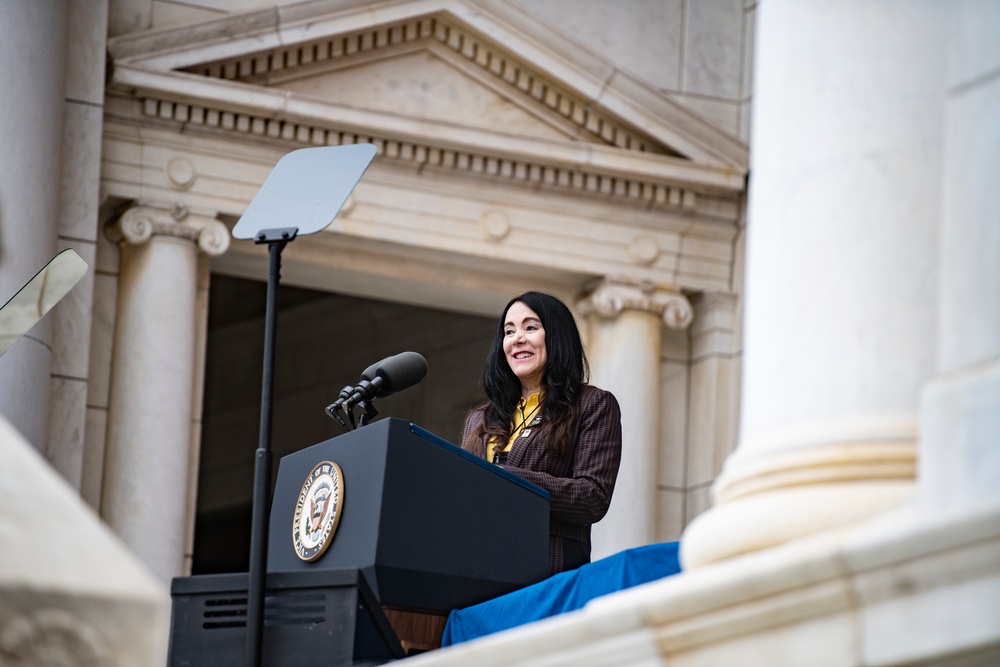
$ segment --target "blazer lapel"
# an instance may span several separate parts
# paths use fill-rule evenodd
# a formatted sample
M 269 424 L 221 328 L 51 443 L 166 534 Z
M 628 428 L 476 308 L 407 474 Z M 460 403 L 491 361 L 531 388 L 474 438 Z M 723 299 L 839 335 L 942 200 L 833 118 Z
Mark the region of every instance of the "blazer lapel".
M 532 444 L 537 437 L 541 423 L 540 418 L 530 422 L 516 439 L 512 445 L 508 455 L 508 463 L 513 466 L 518 467 L 523 467 L 523 463 L 528 452 L 531 450 Z

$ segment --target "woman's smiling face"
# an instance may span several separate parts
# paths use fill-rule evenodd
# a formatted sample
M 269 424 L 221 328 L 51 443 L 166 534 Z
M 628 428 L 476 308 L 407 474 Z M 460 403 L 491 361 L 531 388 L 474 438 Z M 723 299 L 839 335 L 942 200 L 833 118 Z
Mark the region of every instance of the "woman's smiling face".
M 540 390 L 547 359 L 545 340 L 545 331 L 537 314 L 523 303 L 519 301 L 511 305 L 505 317 L 503 348 L 507 362 L 515 375 L 519 378 L 522 386 L 522 395 L 527 396 Z

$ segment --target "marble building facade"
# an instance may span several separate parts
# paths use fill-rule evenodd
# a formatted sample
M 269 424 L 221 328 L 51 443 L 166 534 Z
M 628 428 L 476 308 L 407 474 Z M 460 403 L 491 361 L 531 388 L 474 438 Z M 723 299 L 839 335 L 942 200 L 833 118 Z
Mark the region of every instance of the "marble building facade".
M 625 409 L 630 447 L 611 517 L 598 537 L 599 553 L 678 536 L 686 522 L 706 506 L 708 486 L 733 441 L 738 370 L 737 273 L 747 149 L 739 135 L 744 57 L 749 53 L 747 17 L 738 2 L 721 15 L 685 16 L 651 5 L 647 9 L 682 35 L 722 38 L 723 51 L 690 57 L 655 46 L 675 71 L 658 73 L 659 89 L 550 23 L 565 11 L 555 3 L 536 15 L 513 3 L 389 2 L 372 15 L 369 3 L 294 3 L 257 9 L 239 4 L 184 12 L 185 3 L 110 3 L 108 61 L 90 63 L 96 86 L 88 112 L 100 107 L 100 146 L 92 146 L 85 172 L 100 176 L 86 225 L 64 233 L 95 266 L 67 335 L 86 329 L 90 351 L 73 344 L 77 369 L 57 369 L 52 376 L 73 387 L 51 391 L 49 428 L 22 428 L 92 506 L 150 562 L 163 580 L 190 569 L 204 376 L 208 295 L 212 273 L 262 281 L 267 275 L 261 247 L 230 241 L 228 233 L 280 156 L 298 147 L 371 142 L 380 152 L 339 218 L 322 234 L 298 240 L 285 253 L 282 280 L 288 285 L 491 317 L 510 296 L 531 287 L 551 291 L 573 304 L 589 335 L 594 381 L 615 391 Z M 622 52 L 637 21 L 622 22 L 607 51 Z M 163 526 L 156 544 L 141 536 L 154 504 Z M 604 11 L 594 4 L 589 32 Z M 150 490 L 146 474 L 155 470 L 156 487 Z
M 249 0 L 49 0 L 4 6 L 5 55 L 18 64 L 0 110 L 9 157 L 2 170 L 0 288 L 10 293 L 60 247 L 73 247 L 93 269 L 52 316 L 0 359 L 2 414 L 62 480 L 114 533 L 94 557 L 134 576 L 151 628 L 162 622 L 166 601 L 156 583 L 193 571 L 199 512 L 226 513 L 251 480 L 236 441 L 254 438 L 254 385 L 240 361 L 254 355 L 259 316 L 241 317 L 238 296 L 267 277 L 266 251 L 228 234 L 278 159 L 294 148 L 373 142 L 379 153 L 338 218 L 322 233 L 298 239 L 284 251 L 282 283 L 299 292 L 280 335 L 291 383 L 316 404 L 372 361 L 363 345 L 333 361 L 316 361 L 352 343 L 306 333 L 314 326 L 397 319 L 374 337 L 425 346 L 440 378 L 396 409 L 422 416 L 443 435 L 473 401 L 478 347 L 462 333 L 484 330 L 510 296 L 530 288 L 551 291 L 572 305 L 584 330 L 595 383 L 616 393 L 622 405 L 627 448 L 612 510 L 595 529 L 595 556 L 683 535 L 685 575 L 611 598 L 564 619 L 418 659 L 431 664 L 896 664 L 982 664 L 997 652 L 997 504 L 988 476 L 999 468 L 987 445 L 996 433 L 997 199 L 986 184 L 997 174 L 996 55 L 986 36 L 998 23 L 992 4 L 968 0 L 949 13 L 941 2 L 823 3 L 712 1 L 428 0 L 257 2 Z M 936 600 L 962 600 L 962 631 L 933 631 Z M 922 643 L 885 628 L 908 609 L 927 625 Z M 103 626 L 79 630 L 101 653 L 121 640 Z M 306 366 L 334 366 L 317 391 Z M 247 400 L 228 413 L 213 406 L 242 391 Z M 153 631 L 139 651 L 162 651 L 162 636 Z M 859 47 L 846 58 L 837 34 Z M 299 447 L 321 433 L 302 427 Z

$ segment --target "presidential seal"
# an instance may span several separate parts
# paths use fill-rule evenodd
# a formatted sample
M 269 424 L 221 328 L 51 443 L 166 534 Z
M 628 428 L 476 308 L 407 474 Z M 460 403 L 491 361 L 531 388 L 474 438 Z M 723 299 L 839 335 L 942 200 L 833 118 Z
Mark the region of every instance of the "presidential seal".
M 343 476 L 340 468 L 335 462 L 323 461 L 314 467 L 304 482 L 297 499 L 293 523 L 293 545 L 298 556 L 305 561 L 315 561 L 321 557 L 332 541 L 340 519 L 344 496 Z

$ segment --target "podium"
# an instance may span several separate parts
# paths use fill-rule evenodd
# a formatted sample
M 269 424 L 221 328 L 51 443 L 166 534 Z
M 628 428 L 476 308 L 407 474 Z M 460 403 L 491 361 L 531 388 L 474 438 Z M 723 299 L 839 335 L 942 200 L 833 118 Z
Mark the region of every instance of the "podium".
M 449 610 L 470 606 L 537 582 L 548 576 L 549 498 L 544 490 L 474 456 L 406 420 L 387 418 L 281 458 L 271 506 L 262 658 L 265 665 L 311 664 L 320 655 L 326 665 L 375 665 L 405 656 L 409 650 L 434 647 L 426 638 L 427 628 L 440 634 Z M 241 665 L 246 631 L 246 573 L 175 578 L 171 590 L 173 601 L 169 666 L 190 664 Z M 319 556 L 306 561 L 297 549 L 296 535 L 312 491 L 307 480 L 334 463 L 339 491 L 336 523 Z

